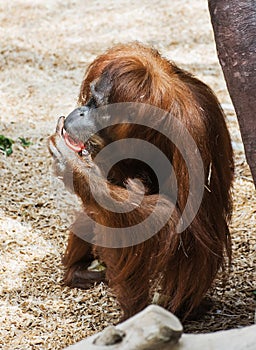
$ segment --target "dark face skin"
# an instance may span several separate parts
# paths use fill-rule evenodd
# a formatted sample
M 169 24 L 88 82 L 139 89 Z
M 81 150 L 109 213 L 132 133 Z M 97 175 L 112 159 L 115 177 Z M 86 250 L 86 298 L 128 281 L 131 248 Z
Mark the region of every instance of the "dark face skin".
M 96 133 L 96 122 L 92 115 L 90 107 L 86 106 L 83 106 L 78 108 L 71 112 L 65 120 L 62 133 L 65 141 L 68 146 L 74 151 L 78 153 L 88 152 L 92 155 L 98 152 L 104 145 L 103 139 Z
M 94 112 L 96 108 L 104 106 L 108 103 L 108 97 L 111 87 L 111 83 L 106 75 L 102 75 L 101 79 L 91 83 L 91 97 L 87 104 L 76 109 L 69 114 L 64 121 L 64 125 L 62 133 L 66 143 L 73 151 L 82 154 L 83 152 L 87 152 L 93 156 L 101 149 L 104 147 L 105 143 L 100 134 L 95 131 L 102 129 L 102 121 Z

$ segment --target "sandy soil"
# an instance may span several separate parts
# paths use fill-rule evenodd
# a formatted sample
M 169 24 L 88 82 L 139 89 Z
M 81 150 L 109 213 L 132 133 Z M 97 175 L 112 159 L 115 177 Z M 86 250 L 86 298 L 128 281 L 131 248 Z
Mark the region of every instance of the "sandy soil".
M 0 153 L 1 189 L 0 214 L 0 244 L 1 248 L 0 271 L 1 275 L 0 296 L 0 349 L 61 349 L 117 321 L 121 313 L 114 297 L 105 285 L 101 285 L 86 292 L 80 290 L 63 287 L 61 280 L 63 272 L 60 261 L 65 245 L 73 200 L 54 179 L 51 172 L 51 160 L 46 147 L 46 138 L 53 132 L 58 115 L 67 114 L 75 107 L 80 84 L 87 64 L 107 48 L 116 43 L 138 40 L 156 47 L 162 54 L 193 73 L 211 86 L 218 96 L 226 112 L 228 124 L 236 154 L 236 178 L 234 188 L 234 214 L 231 226 L 234 250 L 234 261 L 230 277 L 223 293 L 219 281 L 209 294 L 214 302 L 213 307 L 202 320 L 185 323 L 186 332 L 207 332 L 252 324 L 254 319 L 253 292 L 253 274 L 256 214 L 255 195 L 250 174 L 246 164 L 237 123 L 217 59 L 207 8 L 207 0 L 139 1 L 59 0 L 15 0 L 0 2 L 0 32 L 1 36 L 0 57 L 0 133 L 15 140 L 12 156 L 6 157 Z M 18 137 L 28 138 L 33 144 L 27 148 L 22 147 Z

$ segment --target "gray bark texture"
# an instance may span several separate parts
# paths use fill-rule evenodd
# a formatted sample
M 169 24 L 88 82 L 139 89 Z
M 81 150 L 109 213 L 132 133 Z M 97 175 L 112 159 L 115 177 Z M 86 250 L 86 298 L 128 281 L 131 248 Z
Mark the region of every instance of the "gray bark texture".
M 208 2 L 218 55 L 227 85 L 237 116 L 244 145 L 247 160 L 251 170 L 255 186 L 256 186 L 256 0 L 208 0 Z
M 255 350 L 256 338 L 256 325 L 245 327 L 240 329 L 236 329 L 205 334 L 183 334 L 183 327 L 179 320 L 171 313 L 157 305 L 151 305 L 142 311 L 124 322 L 116 326 L 109 326 L 102 332 L 94 335 L 75 344 L 65 349 L 68 350 L 202 350 Z

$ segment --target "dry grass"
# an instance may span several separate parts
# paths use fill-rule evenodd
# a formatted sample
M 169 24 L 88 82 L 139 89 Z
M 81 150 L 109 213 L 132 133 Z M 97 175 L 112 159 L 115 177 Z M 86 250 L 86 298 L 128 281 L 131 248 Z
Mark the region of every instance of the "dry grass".
M 0 133 L 17 140 L 19 136 L 29 138 L 34 144 L 25 149 L 16 141 L 13 156 L 6 158 L 0 154 L 1 183 L 0 234 L 1 255 L 0 266 L 1 279 L 0 294 L 1 345 L 3 349 L 60 349 L 93 333 L 118 320 L 120 311 L 110 291 L 103 284 L 86 292 L 63 287 L 61 282 L 62 272 L 60 257 L 64 249 L 67 236 L 66 232 L 73 200 L 51 176 L 51 162 L 46 146 L 46 137 L 54 131 L 57 116 L 67 113 L 74 108 L 80 84 L 86 65 L 98 54 L 115 43 L 137 40 L 154 45 L 165 55 L 207 82 L 215 90 L 227 113 L 228 123 L 236 153 L 236 177 L 234 189 L 234 215 L 231 227 L 234 250 L 234 261 L 232 271 L 223 293 L 219 285 L 210 293 L 214 302 L 212 310 L 200 321 L 185 324 L 186 331 L 201 332 L 251 325 L 254 317 L 253 294 L 253 279 L 256 215 L 255 194 L 251 177 L 245 162 L 239 131 L 217 59 L 205 0 L 142 1 L 56 0 L 16 0 L 0 3 L 1 38 L 0 61 L 0 104 L 1 108 Z

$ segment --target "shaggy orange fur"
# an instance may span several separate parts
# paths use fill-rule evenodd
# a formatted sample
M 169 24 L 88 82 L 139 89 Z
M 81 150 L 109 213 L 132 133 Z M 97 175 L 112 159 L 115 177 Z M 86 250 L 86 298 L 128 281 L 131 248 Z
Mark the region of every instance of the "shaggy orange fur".
M 231 261 L 231 245 L 228 227 L 232 205 L 230 192 L 233 176 L 233 156 L 229 134 L 225 122 L 223 112 L 214 94 L 208 86 L 163 57 L 155 50 L 136 43 L 126 45 L 118 45 L 98 57 L 89 65 L 82 83 L 79 98 L 79 105 L 87 105 L 91 97 L 91 83 L 106 74 L 111 78 L 111 88 L 107 96 L 109 104 L 120 102 L 140 102 L 158 107 L 171 113 L 166 113 L 165 128 L 171 125 L 172 115 L 183 123 L 195 141 L 202 157 L 205 176 L 205 188 L 200 208 L 195 218 L 186 230 L 178 234 L 175 228 L 187 202 L 189 190 L 189 179 L 187 166 L 179 151 L 168 138 L 149 130 L 145 132 L 137 125 L 120 125 L 108 127 L 103 138 L 105 144 L 125 138 L 143 138 L 153 143 L 165 154 L 172 164 L 177 180 L 178 196 L 172 216 L 166 225 L 155 235 L 142 243 L 126 248 L 106 248 L 92 245 L 77 237 L 71 230 L 68 244 L 63 260 L 66 269 L 65 284 L 75 287 L 87 288 L 97 281 L 104 279 L 103 274 L 88 272 L 87 267 L 94 258 L 99 258 L 106 266 L 106 280 L 115 293 L 126 318 L 138 312 L 152 301 L 152 286 L 156 286 L 158 290 L 163 296 L 162 305 L 169 310 L 185 318 L 198 307 L 205 294 L 210 287 L 220 268 L 225 269 L 226 257 Z M 73 163 L 74 181 L 74 191 L 81 197 L 86 212 L 103 226 L 120 227 L 132 226 L 146 218 L 160 199 L 161 206 L 155 214 L 155 220 L 173 207 L 172 199 L 156 191 L 157 186 L 153 177 L 141 205 L 132 213 L 114 213 L 99 206 L 89 194 L 88 179 L 85 166 L 79 165 L 83 161 L 77 158 L 77 163 Z M 142 169 L 135 160 L 128 165 L 124 162 L 116 166 L 111 177 L 112 181 L 100 180 L 97 174 L 97 191 L 103 191 L 106 184 L 113 198 L 125 199 L 127 195 L 124 184 L 128 179 L 139 178 L 141 173 L 149 172 L 146 167 Z M 88 221 L 87 230 L 92 236 L 100 232 L 94 232 L 94 226 Z M 56 134 L 49 141 L 57 148 Z M 207 177 L 211 168 L 210 182 Z

